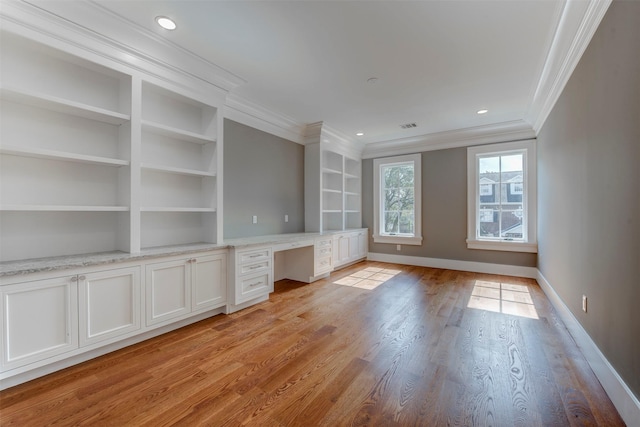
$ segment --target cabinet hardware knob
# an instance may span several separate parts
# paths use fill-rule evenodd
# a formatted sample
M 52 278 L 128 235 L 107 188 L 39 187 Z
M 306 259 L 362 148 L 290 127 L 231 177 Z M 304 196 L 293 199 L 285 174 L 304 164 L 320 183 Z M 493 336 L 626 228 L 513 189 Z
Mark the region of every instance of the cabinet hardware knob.
M 82 280 L 82 281 L 86 280 L 86 276 L 82 275 L 78 277 L 78 280 Z
M 70 281 L 73 283 L 78 281 L 78 277 L 76 276 L 72 276 L 74 277 L 71 277 Z

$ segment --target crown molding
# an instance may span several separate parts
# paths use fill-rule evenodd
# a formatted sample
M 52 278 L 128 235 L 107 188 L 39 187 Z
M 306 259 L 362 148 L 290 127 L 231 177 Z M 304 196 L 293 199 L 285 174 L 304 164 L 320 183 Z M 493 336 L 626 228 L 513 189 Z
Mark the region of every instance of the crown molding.
M 112 64 L 124 66 L 124 70 L 137 70 L 168 83 L 177 83 L 184 88 L 192 87 L 194 83 L 206 90 L 223 93 L 246 81 L 185 49 L 178 46 L 91 1 L 83 0 L 68 2 L 22 1 L 3 2 L 1 12 L 3 28 L 37 40 L 53 47 L 86 57 L 99 63 L 104 63 L 105 59 Z
M 596 31 L 610 5 L 613 0 L 593 0 L 589 1 L 567 0 L 557 28 L 531 104 L 526 119 L 531 125 L 536 134 L 540 131 L 574 70 Z
M 305 125 L 297 122 L 289 117 L 266 108 L 234 93 L 229 93 L 226 99 L 224 117 L 231 120 L 300 144 L 305 144 Z
M 370 158 L 437 150 L 488 144 L 529 139 L 535 138 L 535 133 L 529 124 L 523 120 L 518 120 L 507 122 L 429 134 L 413 137 L 366 144 L 362 158 Z
M 323 122 L 316 122 L 307 125 L 305 132 L 305 144 L 321 144 L 322 147 L 352 158 L 361 158 L 362 152 L 364 147 L 363 143 L 356 141 L 347 135 Z

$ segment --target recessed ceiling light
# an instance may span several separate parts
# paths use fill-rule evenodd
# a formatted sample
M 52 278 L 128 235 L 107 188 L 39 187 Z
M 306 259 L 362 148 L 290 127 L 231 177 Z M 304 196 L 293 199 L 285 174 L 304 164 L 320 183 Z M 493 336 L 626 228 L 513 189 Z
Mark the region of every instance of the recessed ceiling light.
M 169 18 L 164 16 L 159 16 L 155 18 L 155 19 L 158 24 L 159 25 L 163 28 L 169 30 L 173 30 L 177 28 L 177 26 L 175 22 Z
M 477 114 L 481 115 L 484 114 L 485 114 L 489 111 L 486 109 L 480 109 L 482 110 L 478 110 L 477 113 Z
M 364 136 L 364 133 L 363 132 L 360 132 L 356 133 L 356 136 Z

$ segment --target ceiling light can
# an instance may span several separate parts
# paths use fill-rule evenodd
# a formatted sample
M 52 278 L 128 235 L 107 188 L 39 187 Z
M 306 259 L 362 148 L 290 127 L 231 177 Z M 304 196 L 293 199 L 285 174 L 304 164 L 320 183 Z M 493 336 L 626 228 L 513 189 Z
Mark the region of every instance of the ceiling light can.
M 175 30 L 177 27 L 176 23 L 171 19 L 165 16 L 157 16 L 155 19 L 158 25 L 159 25 L 163 28 L 169 30 Z

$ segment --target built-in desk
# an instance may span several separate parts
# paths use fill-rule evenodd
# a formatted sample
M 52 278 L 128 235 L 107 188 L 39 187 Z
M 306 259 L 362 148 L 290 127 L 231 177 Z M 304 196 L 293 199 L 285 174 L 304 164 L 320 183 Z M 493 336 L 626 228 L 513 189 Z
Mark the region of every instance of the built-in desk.
M 288 279 L 309 283 L 328 276 L 334 267 L 333 258 L 334 237 L 337 233 L 294 233 L 286 234 L 225 240 L 230 250 L 228 265 L 229 274 L 228 287 L 229 300 L 226 312 L 231 313 L 267 299 L 273 288 L 274 281 Z M 365 236 L 367 230 L 354 230 Z M 366 252 L 362 252 L 362 258 L 366 257 Z

